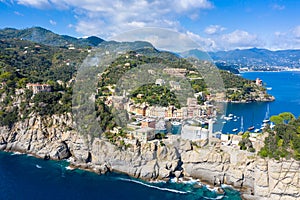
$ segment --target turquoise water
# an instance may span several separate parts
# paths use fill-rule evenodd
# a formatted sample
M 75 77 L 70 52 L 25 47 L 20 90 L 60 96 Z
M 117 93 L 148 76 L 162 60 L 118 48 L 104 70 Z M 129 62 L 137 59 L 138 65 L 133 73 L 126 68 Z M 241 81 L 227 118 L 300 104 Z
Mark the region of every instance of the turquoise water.
M 246 78 L 253 80 L 257 78 L 261 78 L 266 86 L 267 87 L 272 89 L 267 91 L 277 99 L 273 102 L 269 102 L 257 103 L 259 102 L 241 104 L 231 103 L 227 103 L 227 115 L 231 113 L 237 117 L 236 121 L 231 120 L 226 122 L 223 127 L 222 132 L 225 133 L 232 133 L 232 129 L 236 128 L 241 129 L 241 118 L 243 115 L 244 129 L 245 130 L 252 125 L 256 128 L 260 128 L 263 121 L 269 106 L 269 112 L 268 116 L 276 115 L 282 112 L 292 112 L 296 117 L 300 117 L 300 72 L 294 71 L 287 71 L 285 72 L 252 72 L 242 73 L 241 75 Z
M 0 152 L 0 199 L 6 200 L 13 199 L 41 199 L 45 200 L 62 199 L 104 199 L 115 199 L 130 200 L 134 199 L 153 200 L 160 199 L 185 200 L 214 199 L 229 199 L 236 200 L 241 199 L 238 192 L 229 188 L 226 189 L 226 195 L 224 196 L 208 190 L 206 187 L 198 188 L 193 184 L 159 183 L 152 184 L 133 179 L 125 175 L 115 174 L 104 175 L 100 176 L 96 174 L 80 170 L 66 170 L 67 162 L 47 161 L 24 155 L 15 155 L 10 153 Z

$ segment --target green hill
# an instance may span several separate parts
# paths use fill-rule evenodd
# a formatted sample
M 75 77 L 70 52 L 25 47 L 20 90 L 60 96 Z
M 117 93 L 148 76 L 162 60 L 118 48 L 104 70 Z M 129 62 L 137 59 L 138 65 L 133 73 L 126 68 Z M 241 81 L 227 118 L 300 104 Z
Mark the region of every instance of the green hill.
M 61 46 L 66 47 L 69 45 L 74 45 L 75 47 L 79 47 L 96 46 L 105 40 L 102 39 L 94 36 L 86 38 L 80 38 L 78 39 L 70 36 L 64 35 L 59 35 L 48 30 L 40 27 L 32 27 L 34 28 L 29 28 L 21 30 L 11 28 L 7 28 L 0 30 L 0 39 L 15 39 L 26 40 L 46 45 L 55 46 Z

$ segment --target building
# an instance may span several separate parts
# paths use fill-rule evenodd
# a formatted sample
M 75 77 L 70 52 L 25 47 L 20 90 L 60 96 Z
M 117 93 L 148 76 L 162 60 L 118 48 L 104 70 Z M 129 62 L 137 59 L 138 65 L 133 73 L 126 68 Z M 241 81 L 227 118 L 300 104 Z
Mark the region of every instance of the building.
M 166 123 L 164 119 L 162 118 L 158 120 L 155 125 L 155 133 L 164 133 L 166 134 L 167 132 Z
M 146 116 L 146 113 L 148 106 L 144 103 L 138 105 L 132 104 L 134 103 L 129 103 L 128 106 L 127 110 L 132 113 L 136 115 L 145 116 Z
M 209 130 L 198 126 L 186 125 L 185 125 L 182 127 L 181 136 L 183 139 L 194 140 L 204 140 L 208 139 L 209 135 Z
M 52 92 L 53 90 L 52 86 L 51 86 L 47 84 L 42 84 L 36 83 L 38 84 L 28 83 L 26 86 L 26 88 L 33 91 L 33 94 L 36 94 L 40 92 Z
M 141 142 L 142 142 L 146 143 L 147 141 L 155 139 L 155 130 L 153 128 L 145 127 L 143 128 L 141 128 L 134 131 L 133 134 L 134 138 L 135 138 Z
M 263 83 L 261 79 L 257 78 L 256 79 L 255 83 L 256 81 L 256 85 L 261 86 L 262 86 L 262 82 Z
M 180 90 L 181 88 L 180 84 L 178 83 L 180 82 L 173 81 L 169 81 L 169 83 L 172 91 L 173 90 Z
M 141 127 L 144 128 L 149 127 L 154 129 L 155 127 L 155 125 L 156 123 L 154 119 L 146 118 L 147 119 L 143 119 L 141 122 Z
M 146 111 L 146 116 L 149 117 L 160 118 L 165 117 L 166 108 L 164 107 L 154 106 L 150 106 L 152 107 L 148 107 Z
M 156 79 L 155 84 L 161 86 L 165 85 L 165 81 L 162 79 Z
M 181 68 L 165 68 L 163 71 L 168 74 L 173 76 L 180 77 L 185 77 L 186 72 L 187 74 L 187 69 Z

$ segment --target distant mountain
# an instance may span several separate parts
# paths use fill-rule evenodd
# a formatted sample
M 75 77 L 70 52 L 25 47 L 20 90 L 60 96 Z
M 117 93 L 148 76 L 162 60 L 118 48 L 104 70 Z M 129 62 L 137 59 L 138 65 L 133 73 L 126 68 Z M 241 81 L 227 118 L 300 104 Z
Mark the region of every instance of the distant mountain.
M 195 58 L 200 60 L 204 60 L 212 62 L 213 60 L 208 53 L 198 49 L 193 49 L 188 51 L 179 53 L 180 56 L 184 58 L 186 58 L 190 57 Z M 222 63 L 216 63 L 216 67 L 222 70 L 230 71 L 231 72 L 235 74 L 239 74 L 239 72 L 236 68 L 235 66 L 229 65 Z
M 277 67 L 275 66 L 294 68 L 300 68 L 300 50 L 289 50 L 271 51 L 266 49 L 250 48 L 252 49 L 236 50 L 226 51 L 210 52 L 209 54 L 215 62 L 220 63 L 225 63 L 228 65 L 234 65 L 238 67 L 262 68 L 271 67 Z
M 183 58 L 192 57 L 202 60 L 204 60 L 211 61 L 212 59 L 208 53 L 198 49 L 194 49 L 184 52 L 179 53 L 179 55 L 183 57 Z
M 56 46 L 66 46 L 73 45 L 76 47 L 96 46 L 105 40 L 102 39 L 94 36 L 86 38 L 77 38 L 65 35 L 59 35 L 49 30 L 39 27 L 32 27 L 34 28 L 29 28 L 21 30 L 10 28 L 1 29 L 0 32 L 0 39 L 13 39 L 13 38 L 26 40 L 35 42 L 47 45 Z

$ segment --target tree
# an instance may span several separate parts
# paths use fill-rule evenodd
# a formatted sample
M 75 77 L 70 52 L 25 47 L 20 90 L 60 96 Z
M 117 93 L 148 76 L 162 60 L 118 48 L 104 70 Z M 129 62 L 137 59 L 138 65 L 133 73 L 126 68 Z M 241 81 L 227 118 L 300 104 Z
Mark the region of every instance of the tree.
M 292 120 L 295 120 L 295 117 L 292 113 L 288 112 L 282 112 L 284 113 L 280 113 L 278 116 L 282 118 L 284 121 L 284 123 L 288 123 Z
M 284 120 L 282 117 L 275 115 L 270 117 L 270 121 L 274 123 L 275 125 L 280 124 L 282 124 Z

